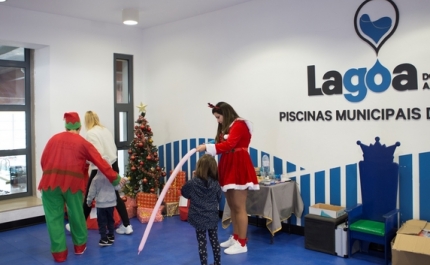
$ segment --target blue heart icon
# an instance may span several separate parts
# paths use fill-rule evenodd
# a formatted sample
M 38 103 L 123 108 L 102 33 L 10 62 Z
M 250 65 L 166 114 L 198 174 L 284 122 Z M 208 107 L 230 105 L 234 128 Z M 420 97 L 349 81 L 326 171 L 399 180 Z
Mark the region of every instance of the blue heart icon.
M 360 28 L 363 33 L 369 37 L 377 44 L 381 39 L 390 29 L 392 25 L 392 21 L 391 18 L 387 17 L 383 17 L 375 21 L 371 21 L 369 15 L 365 14 L 363 14 L 360 18 L 359 22 Z

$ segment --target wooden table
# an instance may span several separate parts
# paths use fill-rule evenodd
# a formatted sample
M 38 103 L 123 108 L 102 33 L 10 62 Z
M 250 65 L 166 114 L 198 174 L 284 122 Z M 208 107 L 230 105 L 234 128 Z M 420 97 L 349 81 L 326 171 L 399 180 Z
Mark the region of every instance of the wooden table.
M 272 244 L 274 234 L 282 229 L 282 222 L 290 218 L 291 214 L 295 214 L 297 218 L 301 218 L 303 211 L 303 201 L 295 181 L 286 182 L 268 186 L 260 185 L 260 190 L 248 192 L 247 203 L 247 211 L 248 215 L 253 215 L 262 217 L 266 219 L 266 226 L 272 236 Z M 222 219 L 222 224 L 223 228 L 227 228 L 231 222 L 231 213 L 227 202 L 224 208 Z

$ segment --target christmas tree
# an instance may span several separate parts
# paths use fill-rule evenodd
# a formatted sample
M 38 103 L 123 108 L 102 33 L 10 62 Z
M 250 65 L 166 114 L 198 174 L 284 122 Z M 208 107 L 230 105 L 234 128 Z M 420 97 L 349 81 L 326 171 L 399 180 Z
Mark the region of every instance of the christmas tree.
M 153 144 L 153 138 L 152 140 L 153 132 L 145 117 L 146 113 L 146 105 L 141 104 L 138 106 L 140 114 L 138 118 L 135 122 L 134 131 L 135 136 L 131 143 L 128 151 L 129 155 L 129 162 L 127 166 L 126 175 L 129 181 L 123 188 L 124 194 L 134 198 L 138 192 L 157 194 L 158 190 L 163 188 L 164 184 L 164 178 L 166 175 L 164 168 L 159 167 L 159 159 L 157 146 Z

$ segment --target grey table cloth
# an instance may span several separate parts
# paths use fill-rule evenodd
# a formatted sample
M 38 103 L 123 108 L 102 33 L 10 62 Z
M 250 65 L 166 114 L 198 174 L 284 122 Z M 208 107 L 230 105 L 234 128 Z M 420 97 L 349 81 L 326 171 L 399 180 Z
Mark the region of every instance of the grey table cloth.
M 248 215 L 254 215 L 264 217 L 266 220 L 266 226 L 272 235 L 272 236 L 277 232 L 282 229 L 282 222 L 290 218 L 291 214 L 295 214 L 296 218 L 301 218 L 303 211 L 304 204 L 296 183 L 294 180 L 269 186 L 260 185 L 260 190 L 254 191 L 248 191 L 247 204 L 247 211 Z M 222 224 L 223 228 L 227 228 L 231 222 L 231 212 L 227 202 L 225 204 L 222 219 Z

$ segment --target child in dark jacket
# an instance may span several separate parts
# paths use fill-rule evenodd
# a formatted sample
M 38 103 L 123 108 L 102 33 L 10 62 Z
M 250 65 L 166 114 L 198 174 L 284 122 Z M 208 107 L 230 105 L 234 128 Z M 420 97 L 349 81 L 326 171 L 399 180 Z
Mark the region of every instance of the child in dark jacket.
M 212 155 L 205 154 L 198 160 L 193 178 L 187 182 L 182 188 L 181 193 L 183 197 L 190 199 L 190 203 L 188 215 L 188 221 L 196 230 L 200 260 L 202 265 L 207 265 L 207 244 L 206 231 L 208 231 L 210 243 L 212 247 L 214 259 L 214 265 L 221 265 L 220 247 L 217 234 L 219 218 L 219 212 L 218 208 L 221 198 L 222 191 L 218 181 L 218 169 L 216 161 Z

